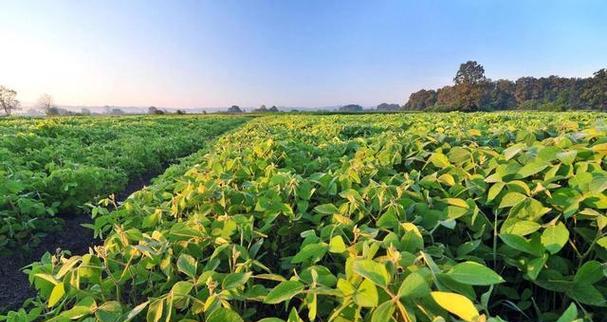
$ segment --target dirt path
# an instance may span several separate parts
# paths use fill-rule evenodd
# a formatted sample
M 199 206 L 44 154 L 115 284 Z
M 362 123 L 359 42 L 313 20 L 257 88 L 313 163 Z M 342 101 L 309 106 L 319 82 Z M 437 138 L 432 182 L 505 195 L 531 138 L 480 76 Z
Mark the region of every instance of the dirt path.
M 87 228 L 81 226 L 81 224 L 92 223 L 90 215 L 83 214 L 79 215 L 66 215 L 60 216 L 64 221 L 64 226 L 59 233 L 50 234 L 44 237 L 39 245 L 30 253 L 22 256 L 0 257 L 0 313 L 19 308 L 26 299 L 33 297 L 36 293 L 34 289 L 30 287 L 27 275 L 21 272 L 21 268 L 31 263 L 40 259 L 45 252 L 54 253 L 57 249 L 70 250 L 72 254 L 83 254 L 88 252 L 89 247 L 102 241 L 93 238 L 93 231 Z M 155 177 L 159 174 L 148 174 L 129 183 L 125 190 L 117 194 L 116 199 L 120 201 L 125 199 L 134 192 L 140 190 L 150 182 Z

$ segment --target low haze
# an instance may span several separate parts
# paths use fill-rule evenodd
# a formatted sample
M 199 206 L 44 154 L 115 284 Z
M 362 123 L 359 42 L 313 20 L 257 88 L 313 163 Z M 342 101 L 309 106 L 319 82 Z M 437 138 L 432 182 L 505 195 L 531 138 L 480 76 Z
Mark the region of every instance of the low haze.
M 436 88 L 450 83 L 460 63 L 473 59 L 484 65 L 488 77 L 493 79 L 556 75 L 572 77 L 587 77 L 604 66 L 607 59 L 606 1 L 301 1 L 4 1 L 0 13 L 0 37 L 3 43 L 0 53 L 0 83 L 16 90 L 22 103 L 35 102 L 40 94 L 49 93 L 61 105 L 98 105 L 189 107 L 210 107 L 231 105 L 256 106 L 263 104 L 286 106 L 332 106 L 350 103 L 373 105 L 383 102 L 404 103 L 411 92 L 423 88 Z

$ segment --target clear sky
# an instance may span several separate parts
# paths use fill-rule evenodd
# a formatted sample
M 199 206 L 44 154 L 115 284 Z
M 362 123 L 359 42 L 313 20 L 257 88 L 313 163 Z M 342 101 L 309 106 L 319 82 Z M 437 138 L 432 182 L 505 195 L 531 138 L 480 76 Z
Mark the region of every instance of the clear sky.
M 207 107 L 233 105 L 330 106 L 351 103 L 373 105 L 383 102 L 404 103 L 411 92 L 423 88 L 433 88 L 449 84 L 460 63 L 473 58 L 485 66 L 487 77 L 515 79 L 524 75 L 539 76 L 557 75 L 587 77 L 600 68 L 607 67 L 607 1 L 533 1 L 494 0 L 442 1 L 262 0 L 166 1 L 135 0 L 123 1 L 4 0 L 0 6 L 0 84 L 16 89 L 22 102 L 34 102 L 41 93 L 50 93 L 58 104 L 187 107 Z

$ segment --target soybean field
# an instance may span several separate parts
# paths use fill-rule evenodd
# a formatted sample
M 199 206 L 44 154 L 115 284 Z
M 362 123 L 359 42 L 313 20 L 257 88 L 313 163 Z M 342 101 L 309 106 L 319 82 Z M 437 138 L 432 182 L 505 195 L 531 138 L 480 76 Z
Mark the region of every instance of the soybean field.
M 36 294 L 19 308 L 0 314 L 5 321 L 207 321 L 211 322 L 386 321 L 602 321 L 607 315 L 607 214 L 607 125 L 604 114 L 581 112 L 550 113 L 528 112 L 502 112 L 494 113 L 426 113 L 358 115 L 271 114 L 250 119 L 231 117 L 135 117 L 98 119 L 74 118 L 43 120 L 0 120 L 0 219 L 0 246 L 14 248 L 34 241 L 60 213 L 77 211 L 87 204 L 94 220 L 89 226 L 101 240 L 84 253 L 50 252 L 24 269 Z M 147 186 L 120 203 L 98 198 L 123 188 L 132 177 L 162 168 L 187 154 Z

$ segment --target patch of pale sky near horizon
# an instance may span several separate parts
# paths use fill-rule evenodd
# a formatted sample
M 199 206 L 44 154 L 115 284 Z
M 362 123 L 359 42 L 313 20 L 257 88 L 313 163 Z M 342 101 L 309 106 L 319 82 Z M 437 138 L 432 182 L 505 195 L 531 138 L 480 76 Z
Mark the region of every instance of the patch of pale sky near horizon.
M 455 2 L 428 1 L 419 6 L 414 2 L 382 1 L 371 4 L 362 2 L 316 1 L 293 3 L 270 1 L 241 2 L 185 1 L 176 5 L 151 1 L 111 2 L 75 2 L 57 0 L 33 2 L 6 2 L 0 15 L 0 38 L 6 46 L 0 53 L 0 83 L 18 90 L 21 102 L 34 102 L 41 93 L 51 93 L 60 105 L 99 105 L 193 107 L 237 105 L 330 106 L 352 103 L 374 105 L 383 102 L 404 103 L 410 92 L 423 88 L 437 88 L 450 83 L 459 63 L 473 58 L 484 65 L 488 77 L 514 79 L 526 75 L 539 77 L 554 74 L 570 77 L 587 77 L 607 64 L 607 42 L 603 41 L 607 25 L 599 10 L 607 6 L 599 1 L 576 2 L 572 1 L 494 2 L 460 1 Z

